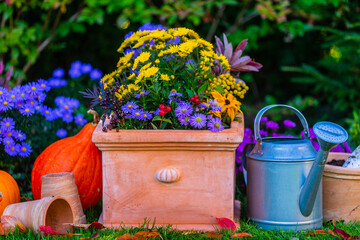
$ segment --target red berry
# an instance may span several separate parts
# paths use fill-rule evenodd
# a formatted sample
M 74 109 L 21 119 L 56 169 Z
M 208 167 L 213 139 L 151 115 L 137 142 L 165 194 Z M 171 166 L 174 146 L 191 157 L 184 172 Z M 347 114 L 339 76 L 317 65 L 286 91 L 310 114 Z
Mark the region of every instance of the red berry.
M 171 107 L 169 106 L 167 106 L 165 110 L 166 112 L 170 112 L 171 111 Z
M 194 97 L 190 97 L 190 100 L 193 101 L 194 101 Z
M 201 101 L 197 98 L 196 100 L 195 98 L 195 104 L 199 104 L 200 102 Z
M 165 109 L 165 105 L 164 104 L 160 104 L 159 107 L 162 111 L 163 110 Z
M 194 95 L 194 98 L 197 99 L 199 98 L 198 95 Z
M 167 113 L 165 111 L 161 110 L 160 110 L 159 114 L 162 116 L 163 116 Z

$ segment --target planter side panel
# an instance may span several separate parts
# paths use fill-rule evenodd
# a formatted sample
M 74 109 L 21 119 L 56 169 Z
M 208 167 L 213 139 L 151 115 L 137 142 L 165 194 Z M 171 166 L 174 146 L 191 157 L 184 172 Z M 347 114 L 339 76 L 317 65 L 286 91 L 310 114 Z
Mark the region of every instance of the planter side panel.
M 153 151 L 103 151 L 103 184 L 104 224 L 118 224 L 122 223 L 138 224 L 143 223 L 145 218 L 153 220 L 156 218 L 156 224 L 217 224 L 215 217 L 224 217 L 233 219 L 234 187 L 234 151 L 181 151 L 170 150 L 156 151 L 156 145 Z M 178 169 L 180 173 L 180 179 L 172 183 L 161 183 L 153 177 L 157 171 L 169 167 Z

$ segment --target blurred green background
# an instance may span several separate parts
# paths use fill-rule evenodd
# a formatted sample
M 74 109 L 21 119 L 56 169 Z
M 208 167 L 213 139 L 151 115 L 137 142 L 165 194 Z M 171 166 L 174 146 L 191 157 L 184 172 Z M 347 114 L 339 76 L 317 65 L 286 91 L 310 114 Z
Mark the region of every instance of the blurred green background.
M 221 37 L 224 32 L 234 47 L 244 39 L 248 39 L 249 43 L 243 55 L 249 55 L 264 66 L 259 73 L 242 73 L 240 77 L 251 87 L 243 102 L 242 109 L 246 117 L 245 126 L 252 128 L 253 119 L 261 107 L 275 103 L 284 103 L 292 105 L 302 111 L 311 126 L 316 122 L 322 120 L 333 121 L 342 125 L 351 132 L 350 143 L 353 149 L 360 144 L 360 57 L 360 8 L 359 1 L 333 0 L 284 1 L 270 0 L 249 1 L 223 0 L 212 1 L 200 0 L 124 0 L 120 1 L 104 0 L 7 0 L 0 3 L 0 59 L 6 64 L 6 68 L 14 66 L 14 75 L 9 86 L 51 77 L 53 70 L 60 67 L 66 69 L 76 60 L 90 64 L 104 73 L 108 73 L 115 68 L 119 55 L 116 51 L 128 31 L 135 31 L 145 23 L 161 24 L 166 27 L 185 27 L 193 29 L 198 32 L 200 36 L 213 43 L 215 35 Z M 282 110 L 273 110 L 268 114 L 275 122 L 286 118 L 297 119 Z M 89 86 L 85 83 L 82 85 L 76 84 L 76 88 L 68 91 L 68 96 Z M 79 98 L 84 112 L 89 105 L 85 99 Z M 35 161 L 34 156 L 28 162 Z M 66 95 L 68 90 L 61 90 Z M 77 129 L 69 135 L 76 134 Z

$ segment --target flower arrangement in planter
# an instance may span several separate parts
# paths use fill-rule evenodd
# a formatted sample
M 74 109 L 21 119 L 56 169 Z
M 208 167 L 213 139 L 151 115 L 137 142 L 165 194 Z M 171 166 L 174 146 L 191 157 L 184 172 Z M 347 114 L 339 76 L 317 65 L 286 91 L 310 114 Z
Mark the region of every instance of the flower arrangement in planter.
M 157 224 L 171 224 L 179 229 L 213 230 L 213 226 L 219 226 L 215 217 L 225 217 L 234 220 L 234 207 L 235 149 L 242 140 L 244 128 L 240 106 L 248 87 L 239 78 L 239 71 L 257 71 L 262 67 L 247 56 L 241 57 L 246 44 L 246 39 L 234 51 L 224 35 L 224 44 L 218 39 L 216 53 L 212 44 L 199 37 L 197 33 L 187 28 L 168 29 L 158 26 L 149 30 L 141 30 L 128 35 L 118 50 L 122 54 L 115 70 L 101 79 L 99 92 L 86 91 L 85 96 L 93 99 L 93 106 L 98 104 L 106 111 L 102 118 L 103 124 L 99 124 L 93 135 L 93 141 L 103 154 L 103 221 L 106 226 L 115 226 L 119 224 L 134 226 L 143 223 L 145 218 L 155 220 Z

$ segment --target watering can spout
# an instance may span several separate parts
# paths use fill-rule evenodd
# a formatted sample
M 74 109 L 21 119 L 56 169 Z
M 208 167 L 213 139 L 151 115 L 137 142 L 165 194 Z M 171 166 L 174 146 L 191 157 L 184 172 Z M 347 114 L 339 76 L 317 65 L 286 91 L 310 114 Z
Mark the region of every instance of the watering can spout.
M 328 122 L 320 122 L 314 125 L 313 129 L 319 143 L 320 147 L 318 153 L 310 171 L 304 184 L 301 188 L 299 203 L 300 210 L 304 217 L 309 216 L 312 212 L 322 178 L 322 176 L 327 159 L 329 151 L 337 145 L 346 141 L 348 136 L 345 130 L 340 126 L 334 123 Z

